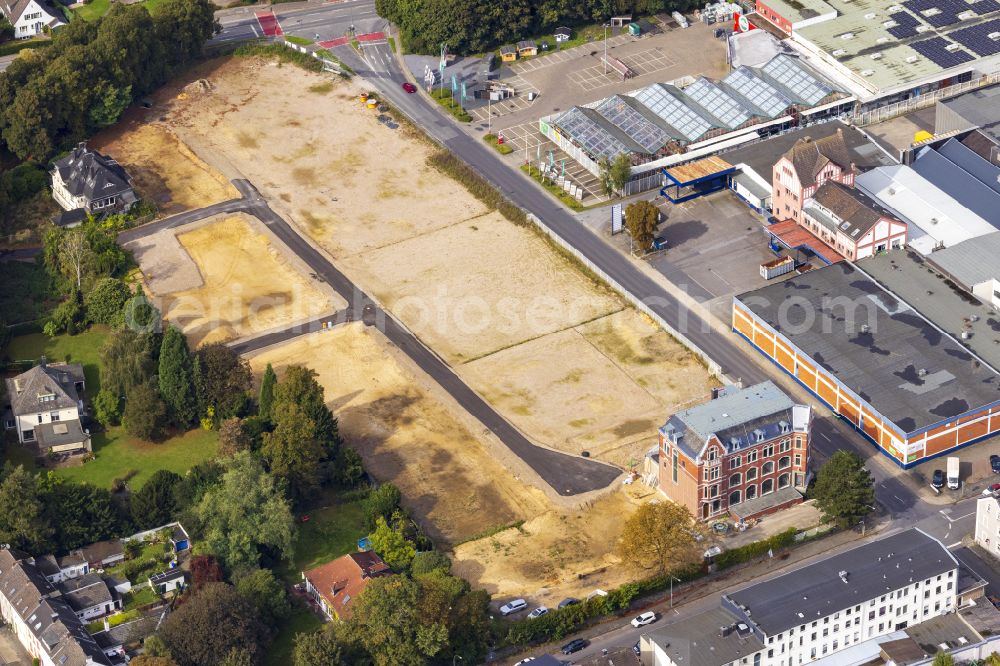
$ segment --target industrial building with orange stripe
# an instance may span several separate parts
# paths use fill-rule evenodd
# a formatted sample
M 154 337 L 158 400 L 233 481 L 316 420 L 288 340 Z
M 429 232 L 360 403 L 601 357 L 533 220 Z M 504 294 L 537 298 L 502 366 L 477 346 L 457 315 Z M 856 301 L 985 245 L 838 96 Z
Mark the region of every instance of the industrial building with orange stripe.
M 940 273 L 931 259 L 907 250 L 899 250 L 854 263 L 845 262 L 804 273 L 733 298 L 732 328 L 879 447 L 884 453 L 904 469 L 1000 432 L 1000 315 Z

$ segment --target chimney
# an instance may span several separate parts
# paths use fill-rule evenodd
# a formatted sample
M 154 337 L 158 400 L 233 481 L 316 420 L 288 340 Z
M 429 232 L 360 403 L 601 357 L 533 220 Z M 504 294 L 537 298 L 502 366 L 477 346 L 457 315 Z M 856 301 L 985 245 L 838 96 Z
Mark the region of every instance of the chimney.
M 42 355 L 39 360 L 39 366 L 42 368 L 46 368 L 47 364 L 47 357 L 44 355 Z

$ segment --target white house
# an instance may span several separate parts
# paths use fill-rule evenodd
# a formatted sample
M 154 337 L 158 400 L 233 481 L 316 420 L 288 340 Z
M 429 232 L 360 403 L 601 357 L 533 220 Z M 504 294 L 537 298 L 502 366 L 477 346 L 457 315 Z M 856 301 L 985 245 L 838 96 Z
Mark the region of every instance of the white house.
M 990 496 L 980 498 L 977 503 L 975 535 L 975 543 L 995 557 L 1000 558 L 1000 501 L 995 497 Z
M 26 39 L 42 34 L 46 28 L 52 29 L 64 25 L 65 21 L 60 14 L 40 0 L 0 0 L 0 12 L 14 26 L 14 38 L 19 39 Z
M 67 156 L 55 162 L 50 173 L 53 199 L 69 214 L 61 218 L 62 226 L 73 226 L 82 221 L 86 214 L 97 215 L 101 213 L 127 210 L 137 199 L 132 187 L 131 180 L 124 168 L 113 159 L 87 148 L 85 143 L 79 143 Z
M 44 575 L 47 581 L 53 584 L 57 584 L 89 574 L 91 570 L 88 562 L 79 556 L 72 554 L 57 558 L 51 554 L 34 558 L 33 563 L 37 570 Z
M 880 638 L 956 610 L 959 598 L 959 563 L 940 542 L 914 527 L 749 587 L 722 595 L 719 607 L 643 635 L 640 644 L 643 664 L 650 666 L 686 666 L 695 662 L 704 666 L 722 666 L 735 663 L 759 666 L 802 666 L 829 657 L 837 663 L 836 653 Z
M 63 582 L 60 586 L 63 593 L 62 597 L 81 620 L 86 622 L 122 609 L 122 602 L 121 597 L 113 592 L 105 581 L 99 574 L 90 573 Z
M 13 378 L 6 380 L 8 404 L 5 413 L 5 429 L 15 429 L 20 443 L 35 443 L 41 453 L 75 453 L 91 450 L 90 436 L 83 428 L 79 418 L 83 405 L 81 395 L 85 387 L 83 368 L 80 364 L 57 364 L 49 365 L 43 357 L 40 364 Z
M 179 589 L 183 589 L 186 585 L 186 576 L 184 570 L 178 568 L 175 568 L 162 572 L 157 573 L 149 577 L 149 586 L 155 592 L 162 595 Z

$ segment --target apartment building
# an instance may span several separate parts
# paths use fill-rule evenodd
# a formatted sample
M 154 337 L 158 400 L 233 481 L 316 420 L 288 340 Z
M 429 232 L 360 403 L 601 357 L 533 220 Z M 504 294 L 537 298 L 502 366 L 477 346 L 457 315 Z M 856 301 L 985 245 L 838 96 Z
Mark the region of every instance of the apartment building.
M 958 607 L 959 563 L 941 543 L 915 527 L 732 593 L 721 595 L 719 607 L 643 635 L 640 643 L 642 663 L 646 666 L 687 666 L 694 663 L 704 666 L 800 666 L 829 658 L 836 664 L 836 653 L 867 643 L 871 653 L 878 654 L 879 639 L 887 640 L 914 626 L 954 611 Z
M 826 181 L 836 182 L 850 188 L 854 187 L 855 167 L 842 130 L 838 128 L 834 134 L 814 140 L 807 136 L 799 140 L 774 164 L 772 172 L 772 210 L 774 217 L 780 220 L 791 219 L 802 225 L 803 219 L 802 210 L 806 203 Z
M 977 503 L 975 535 L 975 542 L 982 548 L 996 558 L 1000 558 L 1000 501 L 994 496 L 980 498 Z
M 809 458 L 810 407 L 796 404 L 770 381 L 746 388 L 730 388 L 711 401 L 672 415 L 659 430 L 659 488 L 671 500 L 686 506 L 697 519 L 705 520 L 729 514 L 742 519 L 763 515 L 802 501 L 798 488 L 804 487 Z

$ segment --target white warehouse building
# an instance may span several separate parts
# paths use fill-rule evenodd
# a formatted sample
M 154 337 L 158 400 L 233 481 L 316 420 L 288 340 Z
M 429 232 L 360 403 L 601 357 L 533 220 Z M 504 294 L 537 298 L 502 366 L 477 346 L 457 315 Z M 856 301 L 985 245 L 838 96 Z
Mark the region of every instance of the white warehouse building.
M 814 663 L 853 663 L 859 655 L 877 656 L 879 643 L 897 636 L 905 629 L 956 610 L 958 605 L 959 563 L 941 543 L 915 527 L 721 597 L 720 607 L 641 636 L 641 659 L 644 666 L 795 666 Z

